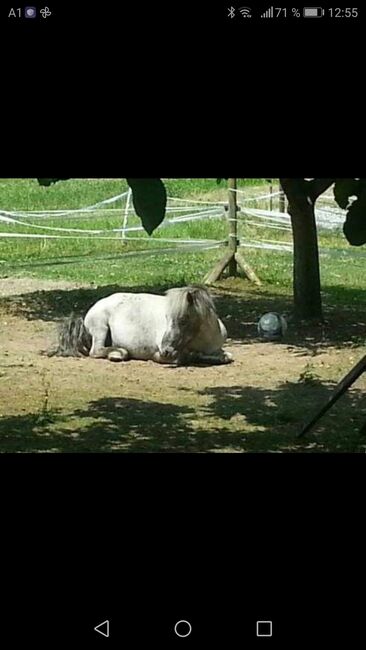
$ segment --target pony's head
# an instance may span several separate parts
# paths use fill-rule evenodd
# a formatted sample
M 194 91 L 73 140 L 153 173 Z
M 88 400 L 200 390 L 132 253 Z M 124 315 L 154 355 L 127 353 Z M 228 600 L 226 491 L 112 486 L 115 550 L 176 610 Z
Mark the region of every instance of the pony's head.
M 207 326 L 207 322 L 213 318 L 217 319 L 216 311 L 212 297 L 206 287 L 197 285 L 186 286 L 188 287 L 170 289 L 166 293 L 167 300 L 166 319 L 167 324 L 165 333 L 162 340 L 161 348 L 161 354 L 165 356 L 175 357 L 189 346 L 189 342 L 198 335 L 201 327 Z

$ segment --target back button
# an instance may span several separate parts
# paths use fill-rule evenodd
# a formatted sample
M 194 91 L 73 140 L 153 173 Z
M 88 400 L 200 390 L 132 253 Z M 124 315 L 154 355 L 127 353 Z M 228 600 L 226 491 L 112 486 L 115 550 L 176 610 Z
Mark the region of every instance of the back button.
M 110 631 L 109 620 L 107 620 L 97 625 L 93 630 L 107 638 L 110 636 Z

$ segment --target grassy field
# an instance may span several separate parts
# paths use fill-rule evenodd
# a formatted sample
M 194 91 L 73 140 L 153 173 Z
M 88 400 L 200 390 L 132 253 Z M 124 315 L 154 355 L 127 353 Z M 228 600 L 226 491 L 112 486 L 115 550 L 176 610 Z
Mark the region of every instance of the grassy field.
M 245 248 L 245 256 L 263 282 L 260 288 L 241 278 L 221 280 L 214 288 L 218 310 L 228 329 L 234 363 L 224 367 L 169 369 L 145 362 L 111 365 L 89 359 L 47 359 L 38 353 L 48 345 L 56 321 L 74 311 L 81 314 L 100 298 L 120 290 L 162 291 L 170 287 L 201 281 L 222 255 L 224 246 L 208 250 L 187 250 L 163 239 L 196 240 L 226 240 L 228 227 L 223 209 L 222 216 L 161 227 L 149 241 L 145 233 L 131 233 L 138 238 L 124 240 L 119 232 L 109 232 L 122 226 L 125 202 L 96 211 L 56 217 L 17 216 L 31 227 L 0 221 L 1 233 L 62 233 L 63 239 L 24 239 L 0 237 L 0 288 L 5 287 L 0 300 L 0 320 L 3 334 L 0 343 L 0 451 L 194 451 L 259 452 L 365 451 L 366 439 L 358 434 L 366 414 L 364 399 L 365 375 L 321 423 L 317 433 L 298 443 L 295 437 L 305 418 L 327 399 L 338 380 L 366 353 L 364 303 L 366 284 L 364 251 L 349 246 L 341 232 L 319 231 L 322 289 L 325 323 L 306 324 L 290 322 L 285 342 L 277 345 L 258 342 L 256 324 L 260 314 L 273 309 L 291 316 L 292 300 L 292 255 L 287 252 Z M 128 188 L 124 180 L 69 180 L 44 189 L 33 179 L 0 179 L 0 212 L 81 209 L 122 193 Z M 193 201 L 227 201 L 226 184 L 217 185 L 215 179 L 167 180 L 168 195 Z M 291 242 L 291 232 L 250 225 L 241 220 L 238 234 L 243 241 Z M 262 178 L 238 182 L 247 197 L 268 193 L 268 184 Z M 37 229 L 34 225 L 81 230 L 76 233 Z M 83 235 L 87 230 L 101 230 L 106 240 Z M 138 217 L 130 215 L 127 226 L 141 225 Z M 252 201 L 251 206 L 269 209 L 269 203 Z M 165 425 L 160 427 L 163 412 Z
M 126 286 L 157 284 L 183 284 L 200 280 L 222 254 L 222 248 L 204 251 L 192 250 L 188 252 L 174 243 L 163 242 L 162 239 L 194 240 L 198 239 L 223 240 L 227 238 L 227 224 L 224 217 L 200 220 L 177 224 L 158 229 L 149 242 L 145 233 L 132 233 L 134 240 L 123 240 L 120 233 L 109 232 L 121 227 L 125 202 L 107 206 L 103 210 L 77 215 L 49 218 L 26 217 L 20 220 L 51 228 L 72 228 L 82 232 L 65 233 L 0 222 L 2 232 L 63 235 L 64 239 L 24 239 L 0 237 L 0 277 L 29 277 L 87 282 L 94 282 L 98 285 L 120 283 Z M 0 211 L 23 211 L 77 209 L 92 205 L 127 190 L 125 180 L 72 180 L 58 183 L 48 188 L 40 187 L 35 179 L 1 179 L 0 184 Z M 349 246 L 341 233 L 320 232 L 319 245 L 328 252 L 321 255 L 321 270 L 324 299 L 341 304 L 358 300 L 365 287 L 364 252 Z M 292 259 L 290 253 L 247 248 L 244 254 L 263 282 L 263 290 L 289 295 L 292 288 Z M 219 187 L 214 179 L 183 179 L 166 181 L 168 195 L 192 200 L 227 201 L 227 193 L 225 181 Z M 239 235 L 245 240 L 291 242 L 290 232 L 248 225 L 243 222 L 239 229 Z M 263 179 L 246 179 L 238 182 L 238 187 L 246 191 L 248 196 L 267 193 L 269 186 Z M 102 239 L 86 235 L 85 230 L 100 230 Z M 129 216 L 128 226 L 137 226 L 141 223 L 136 216 Z M 270 207 L 262 202 L 257 207 Z M 173 217 L 185 214 L 174 212 Z M 145 255 L 134 255 L 143 250 Z

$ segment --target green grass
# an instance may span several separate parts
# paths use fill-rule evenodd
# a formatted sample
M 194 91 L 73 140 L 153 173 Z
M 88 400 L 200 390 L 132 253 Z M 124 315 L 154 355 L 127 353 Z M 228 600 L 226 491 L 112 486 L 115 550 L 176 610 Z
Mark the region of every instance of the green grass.
M 39 185 L 36 179 L 0 179 L 0 210 L 76 209 L 99 202 L 110 196 L 118 195 L 128 189 L 127 182 L 123 179 L 106 180 L 102 179 L 84 180 L 70 180 L 57 183 L 47 188 Z M 169 195 L 177 197 L 184 197 L 199 198 L 204 194 L 206 198 L 212 192 L 216 195 L 221 192 L 226 197 L 226 184 L 224 180 L 218 186 L 215 179 L 187 179 L 171 180 L 164 180 Z M 263 179 L 245 179 L 238 181 L 238 188 L 243 188 L 263 185 Z
M 142 241 L 131 240 L 124 243 L 120 234 L 104 233 L 108 239 L 96 239 L 92 236 L 86 237 L 80 233 L 66 233 L 17 225 L 1 224 L 3 232 L 38 234 L 58 234 L 69 235 L 64 239 L 36 239 L 0 238 L 0 274 L 5 275 L 50 278 L 64 277 L 68 279 L 90 282 L 95 280 L 108 282 L 115 279 L 123 268 L 123 278 L 133 283 L 137 268 L 136 259 L 122 258 L 123 254 L 141 250 L 154 251 L 158 247 L 175 247 L 159 240 L 164 238 L 193 239 L 226 239 L 227 225 L 223 218 L 184 223 L 159 229 L 152 237 L 153 243 L 149 242 L 145 233 L 131 233 Z M 119 180 L 73 181 L 60 182 L 48 188 L 40 187 L 35 179 L 3 179 L 0 183 L 0 208 L 9 211 L 60 209 L 75 209 L 92 205 L 106 198 L 119 194 L 127 189 L 127 182 Z M 121 227 L 124 213 L 124 204 L 111 204 L 101 211 L 71 217 L 39 218 L 18 218 L 24 222 L 42 226 L 74 228 L 84 231 L 89 229 L 107 231 Z M 168 196 L 187 197 L 197 200 L 226 200 L 227 194 L 225 182 L 218 186 L 214 179 L 181 180 L 166 181 Z M 167 256 L 152 256 L 149 265 L 139 265 L 139 273 L 144 273 L 143 282 L 148 281 L 152 268 L 167 270 L 172 263 L 177 273 L 177 265 L 184 267 L 192 263 L 199 271 L 203 254 L 183 255 L 179 252 L 179 258 Z M 240 180 L 239 187 L 261 185 L 262 181 L 249 179 L 248 183 Z M 128 226 L 142 225 L 139 218 L 129 216 Z M 169 275 L 169 280 L 174 280 L 174 273 Z M 184 215 L 183 211 L 172 216 Z
M 96 239 L 75 233 L 78 239 L 68 236 L 64 239 L 47 240 L 35 239 L 0 238 L 0 277 L 12 276 L 70 280 L 101 285 L 119 283 L 125 286 L 160 284 L 176 285 L 200 280 L 222 255 L 223 248 L 206 251 L 185 252 L 178 245 L 162 242 L 163 238 L 224 240 L 227 236 L 227 223 L 223 214 L 222 218 L 208 219 L 171 225 L 156 231 L 149 242 L 146 233 L 132 233 L 138 240 L 123 240 L 120 234 L 103 233 L 108 239 Z M 72 180 L 58 183 L 48 188 L 40 187 L 35 179 L 0 179 L 0 210 L 12 211 L 83 208 L 127 190 L 126 180 Z M 363 252 L 349 246 L 341 233 L 319 232 L 319 246 L 329 252 L 321 255 L 322 287 L 326 301 L 338 304 L 353 304 L 361 300 L 366 284 Z M 262 292 L 292 295 L 292 257 L 290 253 L 244 248 L 245 256 L 263 282 Z M 80 229 L 84 231 L 89 229 L 109 231 L 122 225 L 124 206 L 120 203 L 110 205 L 102 211 L 70 217 L 22 219 L 33 224 Z M 168 195 L 195 200 L 227 201 L 226 183 L 217 184 L 215 179 L 166 180 Z M 291 233 L 246 224 L 244 219 L 239 225 L 239 236 L 245 240 L 291 241 Z M 262 179 L 247 179 L 238 181 L 238 187 L 247 190 L 249 196 L 258 193 L 267 193 L 269 185 Z M 0 222 L 1 232 L 17 232 L 65 234 Z M 140 225 L 139 218 L 129 216 L 128 226 Z M 143 255 L 136 255 L 140 251 L 144 251 Z

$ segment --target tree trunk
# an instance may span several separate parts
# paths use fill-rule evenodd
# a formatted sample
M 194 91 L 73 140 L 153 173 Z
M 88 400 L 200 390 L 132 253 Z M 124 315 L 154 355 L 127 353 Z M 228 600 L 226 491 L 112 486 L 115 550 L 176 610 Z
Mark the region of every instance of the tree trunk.
M 314 204 L 304 204 L 301 206 L 288 205 L 292 223 L 294 250 L 293 272 L 294 300 L 294 306 L 295 316 L 301 319 L 322 318 L 322 308 L 320 278 L 318 245 L 315 218 Z
M 318 246 L 315 216 L 315 202 L 311 199 L 304 179 L 280 179 L 289 202 L 288 211 L 291 217 L 293 234 L 294 253 L 293 264 L 293 277 L 294 307 L 295 317 L 302 319 L 322 319 L 322 309 Z

